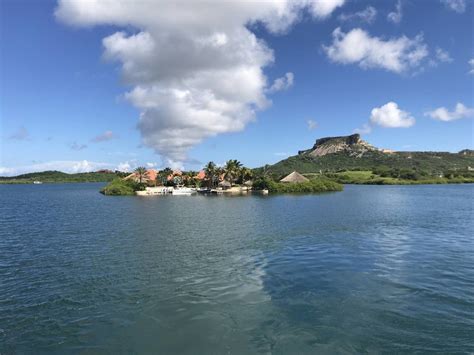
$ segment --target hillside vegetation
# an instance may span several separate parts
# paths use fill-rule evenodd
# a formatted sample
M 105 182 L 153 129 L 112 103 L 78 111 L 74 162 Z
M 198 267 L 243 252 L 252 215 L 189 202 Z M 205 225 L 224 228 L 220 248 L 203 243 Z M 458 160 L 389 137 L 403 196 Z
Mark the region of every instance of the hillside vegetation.
M 361 140 L 359 134 L 345 137 L 326 138 L 318 139 L 312 149 L 300 151 L 298 155 L 292 156 L 273 165 L 258 170 L 264 171 L 276 180 L 294 171 L 304 174 L 319 174 L 346 183 L 414 183 L 418 181 L 437 183 L 456 182 L 474 182 L 474 152 L 470 150 L 464 150 L 458 153 L 438 152 L 385 152 Z M 350 171 L 358 171 L 365 172 L 360 174 L 349 174 Z
M 118 177 L 123 177 L 127 173 L 107 171 L 70 174 L 58 171 L 45 171 L 43 172 L 39 172 L 24 174 L 12 177 L 0 177 L 0 184 L 26 184 L 33 183 L 33 181 L 40 181 L 44 183 L 67 183 L 90 182 L 109 182 Z

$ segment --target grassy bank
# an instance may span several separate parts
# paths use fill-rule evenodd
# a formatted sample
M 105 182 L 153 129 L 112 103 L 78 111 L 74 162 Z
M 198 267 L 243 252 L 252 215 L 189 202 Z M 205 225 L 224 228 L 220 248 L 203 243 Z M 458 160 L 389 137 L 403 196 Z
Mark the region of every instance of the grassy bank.
M 385 176 L 369 171 L 366 170 L 362 171 L 347 171 L 335 173 L 326 173 L 325 176 L 330 179 L 342 184 L 356 184 L 379 185 L 405 185 L 428 184 L 446 184 L 469 183 L 474 183 L 474 177 L 464 176 L 435 177 L 431 176 L 411 174 L 403 175 L 407 177 L 401 177 Z M 306 174 L 307 177 L 313 177 L 318 174 Z
M 130 180 L 125 180 L 118 178 L 111 182 L 102 189 L 100 191 L 102 194 L 112 196 L 126 196 L 135 195 L 135 191 L 144 190 L 144 184 L 136 183 Z
M 318 193 L 336 191 L 343 191 L 343 185 L 339 183 L 326 178 L 317 177 L 310 180 L 311 181 L 300 183 L 286 183 L 276 182 L 272 180 L 268 179 L 260 179 L 255 182 L 253 187 L 257 190 L 268 189 L 269 193 Z

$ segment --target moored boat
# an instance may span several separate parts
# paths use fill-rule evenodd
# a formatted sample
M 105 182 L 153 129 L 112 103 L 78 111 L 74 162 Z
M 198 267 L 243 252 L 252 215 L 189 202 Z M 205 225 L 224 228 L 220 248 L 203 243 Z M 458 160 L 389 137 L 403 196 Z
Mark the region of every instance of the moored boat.
M 195 189 L 181 186 L 180 186 L 173 188 L 172 193 L 174 195 L 190 195 L 197 192 Z

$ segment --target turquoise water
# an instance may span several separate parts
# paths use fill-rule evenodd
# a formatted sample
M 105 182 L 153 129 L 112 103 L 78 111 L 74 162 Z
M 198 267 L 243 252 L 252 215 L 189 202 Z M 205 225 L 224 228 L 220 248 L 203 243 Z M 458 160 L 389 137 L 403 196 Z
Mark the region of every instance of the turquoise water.
M 0 353 L 185 353 L 191 354 L 300 353 L 410 353 L 417 352 L 474 353 L 474 267 L 473 208 L 474 186 L 346 186 L 344 192 L 320 195 L 225 197 L 179 196 L 144 197 L 105 197 L 97 192 L 102 184 L 0 185 Z

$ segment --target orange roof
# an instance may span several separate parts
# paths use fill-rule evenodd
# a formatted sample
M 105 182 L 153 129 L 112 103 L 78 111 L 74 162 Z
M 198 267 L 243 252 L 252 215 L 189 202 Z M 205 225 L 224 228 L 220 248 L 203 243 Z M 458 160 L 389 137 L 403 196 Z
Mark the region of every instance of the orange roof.
M 153 169 L 147 169 L 147 179 L 150 181 L 155 181 L 158 174 L 158 171 Z
M 199 180 L 203 180 L 204 179 L 206 175 L 204 171 L 205 170 L 201 170 L 194 178 Z
M 147 174 L 145 179 L 143 180 L 151 181 L 155 181 L 158 173 L 158 171 L 153 169 L 147 169 Z M 138 178 L 138 174 L 135 172 L 132 173 L 123 179 L 127 180 L 131 178 Z

